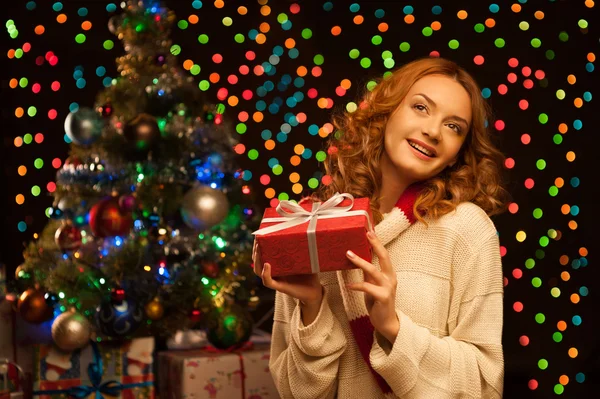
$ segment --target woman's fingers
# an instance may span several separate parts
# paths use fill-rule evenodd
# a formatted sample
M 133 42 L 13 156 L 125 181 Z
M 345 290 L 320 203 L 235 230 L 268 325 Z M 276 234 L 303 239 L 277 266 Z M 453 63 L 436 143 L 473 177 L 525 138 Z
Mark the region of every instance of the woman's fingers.
M 372 282 L 378 285 L 383 285 L 385 281 L 385 278 L 379 270 L 373 265 L 367 261 L 361 258 L 350 250 L 346 252 L 348 259 L 354 264 L 363 270 L 365 281 Z
M 366 233 L 369 240 L 373 247 L 375 254 L 378 256 L 381 269 L 382 272 L 389 277 L 395 277 L 395 273 L 387 250 L 379 239 L 373 231 Z
M 390 299 L 387 293 L 388 291 L 379 286 L 366 282 L 357 282 L 355 283 L 351 283 L 346 285 L 348 289 L 356 291 L 360 291 L 372 296 L 375 300 L 381 302 L 385 302 Z
M 289 294 L 288 290 L 286 290 L 288 284 L 284 281 L 279 281 L 272 278 L 271 273 L 271 266 L 269 263 L 265 263 L 262 269 L 261 276 L 263 283 L 263 285 L 269 288 L 279 291 L 283 293 Z
M 254 272 L 257 276 L 261 276 L 263 270 L 263 266 L 260 259 L 260 252 L 257 244 L 255 240 L 252 258 L 253 260 Z

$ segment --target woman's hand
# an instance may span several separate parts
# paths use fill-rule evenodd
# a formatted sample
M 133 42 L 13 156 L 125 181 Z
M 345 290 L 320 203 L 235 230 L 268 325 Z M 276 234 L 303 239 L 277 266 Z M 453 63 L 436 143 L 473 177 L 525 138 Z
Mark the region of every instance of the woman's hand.
M 381 270 L 378 270 L 374 265 L 359 257 L 351 251 L 347 251 L 348 258 L 357 266 L 363 270 L 364 276 L 364 282 L 349 284 L 346 287 L 351 290 L 364 292 L 366 306 L 369 314 L 370 320 L 374 328 L 389 341 L 393 344 L 400 328 L 395 306 L 397 282 L 396 274 L 391 263 L 388 252 L 374 233 L 368 231 L 367 236 L 374 249 L 375 254 L 378 256 Z
M 323 288 L 318 274 L 293 275 L 291 276 L 271 277 L 271 266 L 268 262 L 263 265 L 260 259 L 260 252 L 258 248 L 257 242 L 255 239 L 253 250 L 254 273 L 262 279 L 263 285 L 267 287 L 288 295 L 299 300 L 303 309 L 303 320 L 306 325 L 310 324 L 316 316 L 320 307 L 323 296 Z

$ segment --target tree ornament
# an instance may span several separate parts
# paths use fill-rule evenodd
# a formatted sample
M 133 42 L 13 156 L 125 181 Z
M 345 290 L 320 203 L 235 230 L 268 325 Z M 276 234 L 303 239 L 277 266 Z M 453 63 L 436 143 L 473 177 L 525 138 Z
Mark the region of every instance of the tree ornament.
M 19 298 L 17 308 L 19 313 L 26 322 L 38 324 L 53 318 L 53 309 L 46 303 L 45 294 L 41 289 L 31 288 L 23 292 Z
M 157 296 L 153 300 L 146 304 L 145 309 L 146 316 L 151 320 L 156 321 L 162 319 L 164 312 L 164 305 Z
M 123 212 L 131 212 L 135 209 L 136 201 L 135 197 L 131 195 L 124 195 L 120 197 L 118 202 L 120 210 Z
M 131 212 L 122 212 L 119 206 L 117 197 L 110 197 L 99 201 L 91 209 L 89 215 L 89 224 L 94 236 L 101 238 L 115 236 L 124 236 L 130 232 L 133 222 Z
M 33 273 L 26 269 L 24 264 L 17 266 L 15 273 L 15 283 L 16 283 L 14 288 L 15 292 L 21 293 L 30 288 L 34 285 Z M 18 294 L 15 297 L 15 303 L 18 298 Z
M 128 122 L 125 126 L 123 134 L 129 145 L 131 157 L 137 160 L 142 160 L 146 158 L 149 151 L 154 150 L 158 141 L 160 138 L 160 132 L 159 127 L 155 118 L 148 114 L 143 113 Z
M 82 242 L 82 237 L 80 232 L 78 228 L 74 226 L 70 223 L 65 223 L 56 230 L 55 237 L 55 241 L 58 247 L 63 251 L 74 251 L 78 250 L 81 246 Z
M 156 65 L 161 66 L 165 65 L 166 61 L 166 56 L 163 54 L 158 54 L 154 56 L 154 61 Z
M 189 317 L 190 321 L 194 324 L 198 323 L 202 318 L 202 314 L 201 310 L 195 307 L 190 311 Z
M 202 265 L 203 274 L 210 278 L 216 278 L 219 274 L 220 270 L 218 266 L 215 262 L 211 261 L 204 261 L 203 260 Z
M 117 286 L 111 289 L 111 300 L 112 300 L 114 304 L 120 304 L 125 300 L 126 296 L 125 290 L 121 287 Z
M 107 103 L 103 105 L 99 107 L 98 106 L 98 110 L 103 117 L 110 117 L 113 113 L 113 108 L 111 104 L 109 103 Z
M 52 324 L 51 332 L 55 345 L 64 351 L 70 352 L 85 347 L 88 343 L 90 339 L 92 331 L 92 326 L 86 317 L 75 311 L 67 311 L 56 318 Z
M 19 281 L 27 281 L 31 280 L 31 273 L 25 270 L 24 265 L 22 264 L 17 267 L 15 271 L 15 279 Z
M 190 227 L 199 231 L 211 228 L 221 222 L 227 215 L 229 211 L 229 202 L 226 195 L 222 191 L 211 188 L 207 186 L 201 186 L 190 189 L 184 196 L 181 208 L 181 215 L 185 223 Z
M 217 348 L 222 349 L 227 349 L 238 346 L 248 341 L 251 335 L 253 326 L 253 321 L 251 316 L 248 311 L 239 305 L 234 303 L 225 306 L 224 308 L 214 308 L 207 316 L 207 327 L 208 331 L 207 336 L 210 343 Z
M 96 323 L 101 333 L 110 337 L 124 337 L 132 334 L 141 324 L 144 318 L 143 311 L 132 298 L 127 298 L 118 304 L 111 301 L 103 303 L 96 311 Z
M 111 33 L 116 35 L 119 28 L 123 22 L 123 15 L 119 14 L 113 16 L 109 19 L 108 26 L 109 30 Z
M 102 135 L 102 131 L 104 126 L 104 122 L 99 114 L 90 108 L 83 107 L 74 112 L 70 112 L 67 116 L 64 123 L 64 128 L 67 135 L 76 145 L 87 146 L 93 144 Z
M 77 157 L 71 156 L 66 159 L 64 163 L 64 167 L 76 168 L 82 164 L 81 160 Z
M 64 214 L 64 212 L 57 206 L 53 206 L 51 209 L 50 214 L 50 218 L 57 220 L 63 218 Z

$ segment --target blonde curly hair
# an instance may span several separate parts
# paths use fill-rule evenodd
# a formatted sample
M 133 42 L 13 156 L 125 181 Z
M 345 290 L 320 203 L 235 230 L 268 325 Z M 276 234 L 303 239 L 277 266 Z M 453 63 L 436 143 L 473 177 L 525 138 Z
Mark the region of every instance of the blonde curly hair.
M 503 186 L 504 156 L 493 144 L 491 133 L 487 126 L 491 126 L 491 108 L 481 95 L 481 90 L 469 73 L 452 61 L 442 58 L 427 57 L 415 60 L 395 70 L 388 76 L 379 78 L 375 87 L 365 93 L 356 111 L 335 113 L 332 121 L 336 131 L 328 141 L 327 158 L 324 162 L 328 183 L 321 185 L 309 198 L 313 200 L 324 201 L 337 192 L 346 192 L 358 197 L 370 197 L 375 223 L 379 223 L 383 217 L 379 209 L 382 178 L 380 160 L 384 150 L 384 134 L 387 121 L 405 97 L 414 83 L 425 76 L 434 74 L 448 76 L 462 85 L 470 95 L 472 106 L 472 123 L 456 163 L 423 183 L 424 189 L 416 199 L 413 210 L 416 218 L 427 225 L 423 217 L 425 213 L 435 219 L 454 210 L 459 203 L 469 201 L 479 206 L 490 216 L 505 212 L 511 197 Z

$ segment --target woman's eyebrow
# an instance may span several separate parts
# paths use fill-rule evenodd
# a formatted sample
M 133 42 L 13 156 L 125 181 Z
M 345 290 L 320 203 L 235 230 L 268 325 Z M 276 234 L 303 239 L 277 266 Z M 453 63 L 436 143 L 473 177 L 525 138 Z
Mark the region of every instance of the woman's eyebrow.
M 425 94 L 421 93 L 418 93 L 414 95 L 418 95 L 421 96 L 424 98 L 431 104 L 434 109 L 435 107 L 436 109 L 437 105 L 430 97 Z M 469 128 L 469 123 L 462 117 L 455 115 L 450 116 L 450 117 L 459 121 L 463 123 Z

